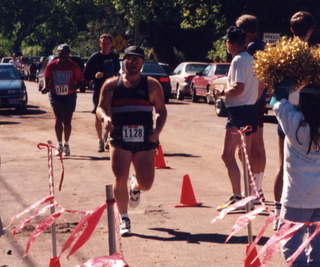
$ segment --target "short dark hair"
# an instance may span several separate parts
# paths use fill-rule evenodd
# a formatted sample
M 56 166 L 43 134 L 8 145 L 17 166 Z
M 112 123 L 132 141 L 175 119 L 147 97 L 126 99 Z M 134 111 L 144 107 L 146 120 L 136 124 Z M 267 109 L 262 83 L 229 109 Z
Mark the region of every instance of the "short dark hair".
M 241 28 L 234 26 L 230 26 L 227 30 L 224 39 L 228 40 L 230 43 L 235 44 L 242 46 L 245 44 L 245 38 L 246 34 L 245 33 Z
M 100 35 L 99 39 L 106 38 L 107 38 L 111 41 L 113 41 L 113 36 L 112 35 L 107 33 L 104 33 Z
M 259 25 L 257 17 L 253 15 L 245 14 L 244 14 L 237 19 L 235 23 L 237 27 L 241 28 L 243 31 L 247 33 L 247 32 L 256 33 L 259 31 Z
M 314 28 L 315 26 L 315 22 L 314 18 L 311 13 L 304 11 L 299 11 L 292 15 L 292 16 L 290 19 L 290 26 L 292 31 L 295 36 L 301 37 L 305 37 L 309 30 Z

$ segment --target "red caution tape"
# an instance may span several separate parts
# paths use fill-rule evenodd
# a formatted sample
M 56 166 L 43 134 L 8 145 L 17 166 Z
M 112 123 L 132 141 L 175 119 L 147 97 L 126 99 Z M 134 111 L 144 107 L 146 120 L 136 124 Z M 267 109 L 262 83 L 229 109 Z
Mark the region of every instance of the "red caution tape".
M 58 257 L 54 257 L 50 259 L 49 267 L 61 267 L 61 265 Z
M 85 263 L 80 265 L 77 265 L 77 267 L 129 267 L 129 265 L 128 265 L 120 254 L 114 254 L 110 256 L 108 256 L 96 257 L 89 260 Z
M 59 211 L 54 213 L 49 216 L 48 216 L 43 219 L 32 233 L 27 243 L 25 251 L 24 256 L 28 256 L 27 255 L 32 244 L 38 236 L 42 233 L 56 221 L 56 219 L 58 219 L 64 211 L 63 209 Z
M 90 214 L 87 216 L 85 216 L 85 221 L 84 219 L 83 224 L 87 224 L 86 225 L 82 233 L 71 249 L 67 257 L 68 258 L 74 253 L 84 244 L 87 242 L 99 221 L 106 207 L 106 204 L 102 204 L 104 205 L 101 205 L 97 208 Z

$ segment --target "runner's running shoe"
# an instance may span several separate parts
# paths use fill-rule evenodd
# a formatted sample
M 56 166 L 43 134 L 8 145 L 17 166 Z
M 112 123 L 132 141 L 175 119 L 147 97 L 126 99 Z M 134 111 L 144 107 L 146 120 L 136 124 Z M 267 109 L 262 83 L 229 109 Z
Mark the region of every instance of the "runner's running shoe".
M 70 150 L 70 146 L 67 144 L 65 144 L 63 148 L 63 155 L 66 156 L 70 156 L 71 152 Z
M 131 208 L 135 208 L 139 205 L 140 201 L 140 197 L 141 191 L 136 189 L 137 183 L 138 185 L 135 175 L 132 175 L 130 181 L 129 198 L 129 205 Z
M 63 145 L 59 145 L 59 146 L 56 152 L 55 151 L 55 156 L 57 156 L 62 155 L 63 151 Z
M 123 236 L 130 236 L 131 234 L 131 223 L 129 217 L 123 217 L 121 218 L 120 229 L 120 235 Z
M 236 202 L 242 199 L 243 198 L 239 195 L 232 195 L 226 203 L 221 205 L 217 206 L 217 210 L 220 211 L 230 206 Z M 245 206 L 244 206 L 237 208 L 237 210 L 238 210 L 242 209 L 241 210 L 245 208 Z

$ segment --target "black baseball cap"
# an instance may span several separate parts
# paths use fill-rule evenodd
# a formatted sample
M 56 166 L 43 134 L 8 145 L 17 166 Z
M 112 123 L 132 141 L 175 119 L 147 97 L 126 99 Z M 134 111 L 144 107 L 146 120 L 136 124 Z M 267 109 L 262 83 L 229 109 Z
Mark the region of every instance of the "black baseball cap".
M 232 43 L 241 43 L 245 41 L 245 37 L 246 35 L 244 31 L 240 28 L 235 26 L 231 26 L 227 29 L 226 34 L 224 37 L 225 40 L 229 40 Z
M 141 57 L 143 60 L 145 56 L 144 51 L 141 47 L 135 46 L 130 46 L 126 48 L 124 52 L 124 58 L 128 55 L 133 55 Z
M 64 43 L 65 44 L 61 44 L 57 47 L 57 51 L 61 51 L 70 52 L 70 48 L 68 44 Z

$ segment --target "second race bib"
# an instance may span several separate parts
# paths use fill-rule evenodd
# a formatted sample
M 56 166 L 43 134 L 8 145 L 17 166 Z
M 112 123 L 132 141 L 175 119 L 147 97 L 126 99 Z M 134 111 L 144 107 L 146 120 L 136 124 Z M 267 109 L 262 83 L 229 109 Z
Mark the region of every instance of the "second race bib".
M 125 142 L 143 142 L 144 140 L 144 127 L 141 125 L 124 125 L 122 128 L 122 140 Z
M 68 85 L 56 85 L 55 87 L 55 91 L 56 95 L 68 95 L 68 89 L 69 89 Z

